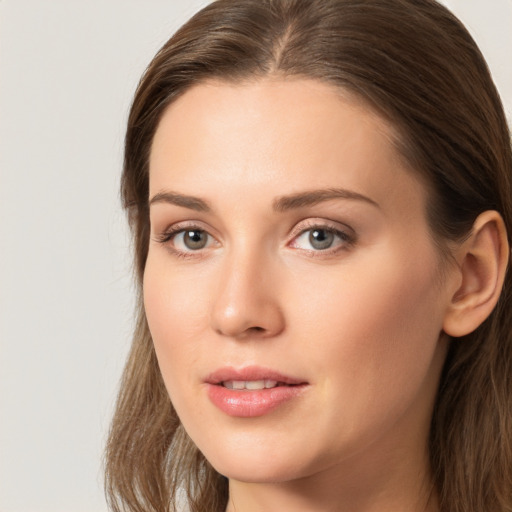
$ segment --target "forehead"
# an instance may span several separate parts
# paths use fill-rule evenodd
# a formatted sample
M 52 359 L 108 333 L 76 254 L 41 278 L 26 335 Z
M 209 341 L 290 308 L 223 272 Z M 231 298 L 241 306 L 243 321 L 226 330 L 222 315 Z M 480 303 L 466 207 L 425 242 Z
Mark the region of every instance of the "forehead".
M 240 84 L 217 82 L 202 83 L 190 89 L 167 108 L 156 131 L 150 155 L 150 195 L 163 189 L 180 187 L 180 192 L 206 196 L 220 186 L 266 194 L 271 189 L 284 188 L 286 193 L 299 192 L 304 189 L 343 186 L 377 199 L 404 193 L 413 186 L 421 196 L 423 188 L 414 174 L 407 169 L 395 145 L 396 135 L 389 123 L 358 98 L 346 91 L 324 83 L 308 79 L 266 79 Z

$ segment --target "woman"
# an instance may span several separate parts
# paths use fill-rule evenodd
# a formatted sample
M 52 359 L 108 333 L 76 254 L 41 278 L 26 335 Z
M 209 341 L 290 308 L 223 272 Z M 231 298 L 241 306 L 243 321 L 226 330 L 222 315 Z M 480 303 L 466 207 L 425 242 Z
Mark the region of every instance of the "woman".
M 107 490 L 113 510 L 162 511 L 179 509 L 180 502 L 195 511 L 484 511 L 512 511 L 512 366 L 511 277 L 507 271 L 512 210 L 512 161 L 510 137 L 500 101 L 480 52 L 465 29 L 445 8 L 430 0 L 218 0 L 199 12 L 158 52 L 139 85 L 128 122 L 122 194 L 134 235 L 137 276 L 140 287 L 138 324 L 122 384 L 107 451 Z

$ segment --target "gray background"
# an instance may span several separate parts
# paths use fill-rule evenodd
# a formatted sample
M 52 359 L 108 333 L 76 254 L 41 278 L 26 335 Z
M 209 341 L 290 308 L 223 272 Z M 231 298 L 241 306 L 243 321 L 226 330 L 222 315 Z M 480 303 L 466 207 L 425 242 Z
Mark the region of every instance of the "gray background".
M 0 0 L 0 512 L 106 512 L 102 488 L 101 456 L 118 380 L 131 337 L 132 305 L 130 246 L 118 196 L 124 126 L 128 109 L 138 78 L 157 49 L 205 0 Z M 512 0 L 453 0 L 445 2 L 467 23 L 486 56 L 505 103 L 508 115 L 512 119 Z

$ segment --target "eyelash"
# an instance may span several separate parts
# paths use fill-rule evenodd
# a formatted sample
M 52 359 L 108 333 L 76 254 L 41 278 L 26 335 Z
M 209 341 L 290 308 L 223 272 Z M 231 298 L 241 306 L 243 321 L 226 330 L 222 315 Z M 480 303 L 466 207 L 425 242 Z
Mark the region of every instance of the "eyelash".
M 292 248 L 293 246 L 293 242 L 297 240 L 308 233 L 316 230 L 325 232 L 334 235 L 334 237 L 338 238 L 338 243 L 334 247 L 330 247 L 326 249 L 301 249 L 297 246 L 296 249 L 306 252 L 309 256 L 316 257 L 326 257 L 335 255 L 340 251 L 346 250 L 352 247 L 356 242 L 356 238 L 354 234 L 350 234 L 346 231 L 333 226 L 328 223 L 314 222 L 306 226 L 302 226 L 294 232 L 292 232 Z
M 338 243 L 335 247 L 324 249 L 302 249 L 296 246 L 295 249 L 305 252 L 310 256 L 315 257 L 321 257 L 330 256 L 335 254 L 342 250 L 346 250 L 354 245 L 356 241 L 355 235 L 347 233 L 347 231 L 342 230 L 327 223 L 316 222 L 306 226 L 303 225 L 298 229 L 291 232 L 292 242 L 287 244 L 294 248 L 293 242 L 297 240 L 302 236 L 309 232 L 316 230 L 325 232 L 333 235 L 338 239 Z M 169 249 L 179 258 L 192 258 L 202 256 L 203 249 L 183 251 L 169 244 L 176 236 L 182 233 L 195 231 L 204 233 L 211 239 L 216 239 L 206 230 L 200 226 L 192 224 L 188 225 L 178 224 L 169 228 L 164 232 L 156 236 L 154 240 L 163 245 L 168 244 Z
M 173 244 L 168 244 L 178 235 L 187 232 L 199 231 L 206 234 L 209 238 L 215 238 L 201 227 L 193 224 L 191 225 L 176 224 L 178 225 L 172 226 L 162 233 L 155 237 L 155 241 L 163 245 L 167 245 L 174 255 L 180 258 L 191 258 L 200 256 L 201 250 L 193 251 L 194 250 L 184 251 L 180 250 L 173 246 Z

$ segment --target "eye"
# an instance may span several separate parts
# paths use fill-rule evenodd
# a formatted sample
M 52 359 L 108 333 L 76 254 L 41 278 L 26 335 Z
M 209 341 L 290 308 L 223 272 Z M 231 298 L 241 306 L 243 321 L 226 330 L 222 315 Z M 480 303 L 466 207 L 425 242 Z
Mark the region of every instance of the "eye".
M 207 249 L 217 243 L 214 237 L 205 230 L 195 226 L 183 227 L 176 225 L 155 238 L 155 241 L 165 245 L 175 253 L 180 256 L 191 255 L 195 252 L 199 252 L 204 249 Z
M 325 226 L 316 226 L 302 231 L 293 241 L 291 246 L 295 248 L 311 251 L 327 251 L 351 244 L 353 240 L 348 234 L 340 230 Z
M 332 231 L 328 231 L 324 229 L 318 229 L 316 228 L 308 231 L 308 242 L 311 246 L 317 250 L 324 250 L 330 248 L 333 244 L 335 240 L 335 235 Z
M 177 233 L 172 237 L 173 243 L 176 249 L 185 251 L 189 250 L 194 251 L 202 249 L 206 247 L 210 241 L 210 235 L 206 231 L 198 229 L 187 229 L 181 231 Z

